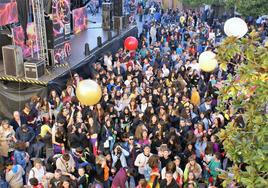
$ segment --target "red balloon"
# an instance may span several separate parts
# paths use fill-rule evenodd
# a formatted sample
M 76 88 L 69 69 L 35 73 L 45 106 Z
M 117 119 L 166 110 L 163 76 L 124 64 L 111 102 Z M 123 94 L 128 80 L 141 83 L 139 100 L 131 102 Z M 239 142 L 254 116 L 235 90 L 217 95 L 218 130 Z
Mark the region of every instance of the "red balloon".
M 124 45 L 126 49 L 131 51 L 132 50 L 136 50 L 138 47 L 138 41 L 135 37 L 131 36 L 129 37 L 127 37 L 124 42 Z

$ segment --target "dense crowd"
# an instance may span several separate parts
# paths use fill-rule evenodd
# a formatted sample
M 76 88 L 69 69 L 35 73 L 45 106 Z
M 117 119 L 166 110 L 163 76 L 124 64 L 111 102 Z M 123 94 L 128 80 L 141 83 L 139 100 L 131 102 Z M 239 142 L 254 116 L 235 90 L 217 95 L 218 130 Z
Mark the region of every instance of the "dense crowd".
M 177 14 L 169 10 L 153 22 L 144 21 L 142 32 L 139 37 L 139 49 L 133 53 L 120 48 L 116 54 L 107 53 L 104 57 L 102 62 L 98 62 L 92 66 L 93 76 L 90 78 L 98 82 L 102 89 L 103 96 L 100 102 L 93 106 L 84 106 L 80 104 L 75 95 L 77 85 L 83 78 L 78 73 L 74 73 L 71 80 L 67 84 L 66 89 L 59 93 L 55 90 L 50 91 L 49 96 L 45 98 L 33 96 L 20 112 L 15 111 L 11 120 L 3 120 L 0 127 L 0 137 L 1 175 L 0 188 L 8 185 L 12 188 L 20 188 L 25 185 L 36 188 L 48 187 L 57 188 L 85 188 L 89 187 L 118 188 L 132 187 L 145 188 L 174 188 L 183 187 L 187 188 L 219 186 L 221 182 L 218 176 L 220 172 L 230 166 L 231 162 L 225 154 L 222 144 L 218 141 L 217 133 L 230 121 L 234 118 L 239 119 L 240 115 L 230 116 L 230 104 L 226 104 L 226 113 L 217 111 L 218 97 L 217 92 L 221 82 L 228 73 L 233 73 L 234 67 L 229 66 L 227 73 L 218 68 L 212 73 L 201 72 L 198 62 L 198 55 L 204 51 L 213 50 L 222 37 L 222 23 L 218 20 L 208 25 L 201 12 L 189 11 Z M 161 18 L 170 20 L 170 24 L 162 24 Z M 241 127 L 244 121 L 240 117 Z M 230 186 L 235 186 L 235 182 L 231 182 Z

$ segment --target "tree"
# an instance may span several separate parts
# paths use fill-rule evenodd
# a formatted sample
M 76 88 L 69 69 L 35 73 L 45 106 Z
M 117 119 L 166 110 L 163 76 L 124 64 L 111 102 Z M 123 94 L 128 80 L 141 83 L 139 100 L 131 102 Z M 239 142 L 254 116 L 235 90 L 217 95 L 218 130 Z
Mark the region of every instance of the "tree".
M 224 5 L 228 8 L 233 7 L 235 7 L 237 12 L 241 13 L 244 16 L 252 16 L 257 17 L 268 13 L 268 5 L 267 0 L 183 0 L 184 3 L 191 6 L 199 6 L 203 4 L 215 5 L 219 4 L 223 4 Z
M 237 12 L 241 13 L 244 16 L 252 16 L 257 17 L 261 15 L 267 14 L 268 12 L 268 5 L 267 0 L 227 0 L 226 2 L 226 6 L 231 7 L 235 7 Z
M 225 185 L 233 179 L 239 183 L 247 187 L 268 187 L 268 120 L 267 122 L 268 114 L 268 67 L 268 48 L 263 47 L 259 41 L 257 33 L 253 32 L 246 38 L 238 39 L 234 37 L 227 37 L 217 49 L 217 58 L 220 64 L 220 67 L 224 70 L 231 66 L 235 66 L 235 73 L 232 75 L 228 75 L 228 79 L 222 83 L 223 85 L 219 92 L 219 100 L 220 102 L 218 110 L 230 117 L 230 121 L 225 128 L 220 131 L 218 135 L 222 143 L 227 154 L 234 164 L 227 172 L 221 174 L 221 178 L 225 179 L 223 185 Z M 232 178 L 228 177 L 228 172 L 234 175 Z

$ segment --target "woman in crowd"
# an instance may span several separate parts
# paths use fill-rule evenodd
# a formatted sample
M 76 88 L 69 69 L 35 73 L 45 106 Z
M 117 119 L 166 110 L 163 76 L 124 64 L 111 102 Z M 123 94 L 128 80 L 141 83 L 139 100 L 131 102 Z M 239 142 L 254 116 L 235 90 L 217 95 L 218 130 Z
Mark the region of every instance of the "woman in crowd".
M 46 171 L 45 168 L 42 163 L 43 163 L 41 159 L 38 158 L 34 160 L 34 167 L 29 171 L 28 180 L 28 185 L 30 185 L 30 179 L 32 178 L 36 178 L 40 184 L 42 182 L 43 178 L 47 178 L 45 176 Z
M 0 156 L 2 156 L 6 158 L 11 156 L 11 152 L 15 151 L 14 150 L 14 143 L 17 141 L 15 137 L 15 131 L 14 131 L 12 126 L 10 126 L 7 120 L 3 120 L 0 127 Z

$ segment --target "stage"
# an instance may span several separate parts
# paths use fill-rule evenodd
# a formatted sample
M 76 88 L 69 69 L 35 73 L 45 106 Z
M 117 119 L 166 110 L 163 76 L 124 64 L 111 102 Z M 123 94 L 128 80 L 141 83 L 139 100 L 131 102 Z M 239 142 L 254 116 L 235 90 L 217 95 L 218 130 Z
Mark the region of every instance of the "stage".
M 59 93 L 65 87 L 68 79 L 70 79 L 70 74 L 73 72 L 77 72 L 84 77 L 88 77 L 91 73 L 90 69 L 92 64 L 102 58 L 104 54 L 109 52 L 113 53 L 123 46 L 124 39 L 128 36 L 138 36 L 138 26 L 130 26 L 119 33 L 112 31 L 112 39 L 108 41 L 108 32 L 99 27 L 92 27 L 76 35 L 72 35 L 70 42 L 72 51 L 70 56 L 67 58 L 65 63 L 48 70 L 48 72 L 37 80 L 22 78 L 11 77 L 4 74 L 3 64 L 0 64 L 0 117 L 11 117 L 14 110 L 21 110 L 23 104 L 29 101 L 31 96 L 37 95 L 45 98 L 51 89 L 56 89 Z M 90 55 L 85 56 L 84 52 L 85 48 L 85 43 L 89 43 Z M 97 37 L 102 36 L 102 46 L 98 48 L 97 41 Z
M 89 60 L 93 56 L 98 58 L 106 52 L 109 52 L 109 49 L 104 52 L 103 49 L 107 49 L 107 45 L 110 46 L 117 46 L 118 40 L 124 36 L 127 36 L 127 33 L 137 29 L 134 25 L 129 28 L 124 30 L 120 34 L 113 31 L 111 32 L 112 36 L 112 40 L 108 41 L 108 31 L 104 31 L 101 27 L 96 26 L 85 31 L 81 32 L 76 35 L 72 35 L 70 40 L 71 48 L 71 56 L 67 57 L 65 63 L 57 65 L 51 69 L 48 69 L 45 75 L 36 80 L 22 78 L 18 78 L 7 76 L 5 76 L 4 72 L 4 68 L 2 63 L 0 63 L 0 76 L 1 74 L 0 80 L 15 81 L 25 83 L 32 83 L 44 85 L 48 85 L 52 81 L 59 76 L 66 73 L 66 72 L 73 71 L 81 65 L 81 63 L 86 63 L 85 61 Z M 89 43 L 90 55 L 86 57 L 84 53 L 85 48 L 85 43 Z M 97 38 L 99 35 L 102 39 L 102 47 L 99 48 L 97 44 Z

